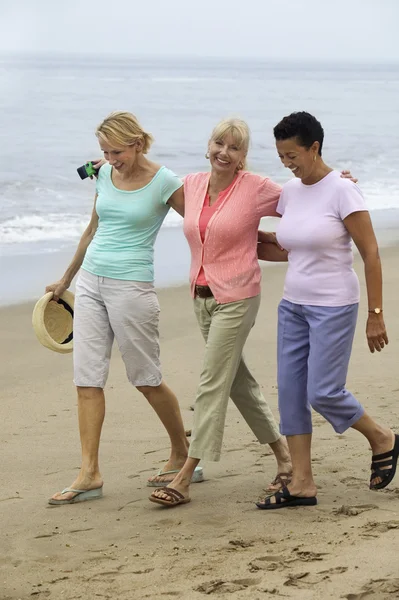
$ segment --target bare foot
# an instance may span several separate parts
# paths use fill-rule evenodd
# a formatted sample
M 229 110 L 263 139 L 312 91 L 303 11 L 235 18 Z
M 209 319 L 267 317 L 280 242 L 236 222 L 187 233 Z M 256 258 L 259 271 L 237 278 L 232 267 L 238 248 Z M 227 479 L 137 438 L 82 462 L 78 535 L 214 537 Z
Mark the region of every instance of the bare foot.
M 158 489 L 153 492 L 152 497 L 159 498 L 165 500 L 169 500 L 167 489 L 169 487 L 177 492 L 182 495 L 184 499 L 188 501 L 190 497 L 189 493 L 191 477 L 188 478 L 179 472 L 175 477 L 171 483 L 164 489 Z
M 281 490 L 282 488 L 290 483 L 292 476 L 292 465 L 288 445 L 285 437 L 281 436 L 276 442 L 268 444 L 269 445 L 275 456 L 277 463 L 277 474 L 275 478 L 265 490 L 267 492 L 273 492 Z
M 80 474 L 70 487 L 70 488 L 78 490 L 83 490 L 87 491 L 97 489 L 103 487 L 103 480 L 99 472 L 92 476 Z M 57 492 L 52 496 L 51 500 L 71 500 L 79 494 L 72 492 L 65 492 L 63 495 L 62 492 Z
M 152 485 L 156 484 L 161 486 L 169 484 L 173 481 L 177 474 L 183 466 L 185 464 L 187 456 L 175 458 L 171 457 L 159 473 L 153 476 L 148 479 L 148 483 L 152 484 Z M 163 473 L 169 473 L 164 475 Z

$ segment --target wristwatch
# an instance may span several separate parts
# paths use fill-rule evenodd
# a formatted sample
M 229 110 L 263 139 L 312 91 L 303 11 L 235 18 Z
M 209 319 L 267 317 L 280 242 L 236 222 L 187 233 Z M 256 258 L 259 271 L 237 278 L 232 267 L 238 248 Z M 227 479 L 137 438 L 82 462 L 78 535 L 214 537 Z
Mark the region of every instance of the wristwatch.
M 368 312 L 371 313 L 377 314 L 377 315 L 383 312 L 383 309 L 381 308 L 375 308 L 373 309 L 369 309 Z

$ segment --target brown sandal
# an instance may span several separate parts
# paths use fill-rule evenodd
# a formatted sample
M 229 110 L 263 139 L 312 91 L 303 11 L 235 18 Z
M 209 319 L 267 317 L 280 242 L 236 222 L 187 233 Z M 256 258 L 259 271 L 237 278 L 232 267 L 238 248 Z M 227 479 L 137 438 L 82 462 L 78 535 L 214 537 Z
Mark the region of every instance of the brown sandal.
M 169 487 L 162 487 L 155 490 L 149 497 L 149 501 L 160 504 L 164 506 L 171 507 L 190 502 L 192 498 L 186 498 L 178 491 L 173 488 Z M 161 491 L 168 495 L 170 499 L 159 498 L 153 494 L 158 491 Z

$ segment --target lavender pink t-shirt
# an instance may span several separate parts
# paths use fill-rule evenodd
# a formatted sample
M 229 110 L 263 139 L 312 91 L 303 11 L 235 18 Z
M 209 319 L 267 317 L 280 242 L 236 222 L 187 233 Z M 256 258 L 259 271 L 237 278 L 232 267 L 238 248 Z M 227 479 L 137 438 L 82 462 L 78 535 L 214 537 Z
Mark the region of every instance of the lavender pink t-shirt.
M 276 211 L 282 216 L 277 232 L 277 240 L 288 252 L 289 263 L 284 286 L 284 299 L 296 304 L 336 307 L 358 303 L 360 294 L 358 278 L 353 268 L 352 240 L 342 220 L 352 213 L 367 210 L 363 196 L 357 185 L 347 179 L 343 179 L 338 172 L 332 171 L 319 182 L 312 185 L 304 185 L 298 177 L 284 185 Z

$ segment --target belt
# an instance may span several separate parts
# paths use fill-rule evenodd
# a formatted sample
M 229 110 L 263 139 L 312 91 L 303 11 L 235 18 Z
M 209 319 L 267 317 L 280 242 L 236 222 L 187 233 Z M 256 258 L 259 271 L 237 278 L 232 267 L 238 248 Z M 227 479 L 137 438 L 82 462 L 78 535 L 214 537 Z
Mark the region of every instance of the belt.
M 208 298 L 213 297 L 213 294 L 211 289 L 209 286 L 197 285 L 195 287 L 195 296 L 201 298 Z

